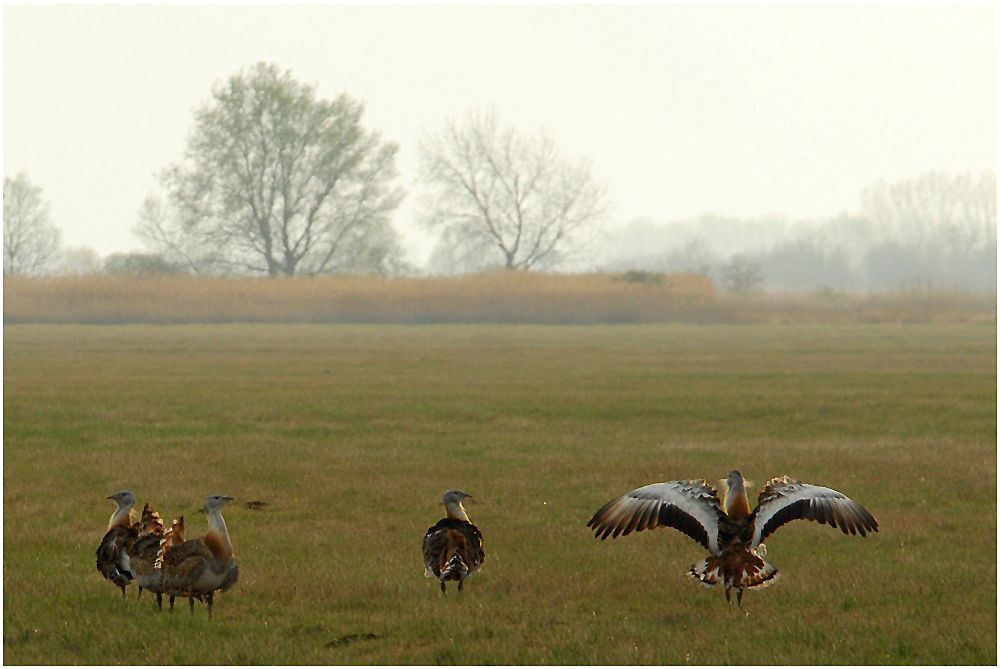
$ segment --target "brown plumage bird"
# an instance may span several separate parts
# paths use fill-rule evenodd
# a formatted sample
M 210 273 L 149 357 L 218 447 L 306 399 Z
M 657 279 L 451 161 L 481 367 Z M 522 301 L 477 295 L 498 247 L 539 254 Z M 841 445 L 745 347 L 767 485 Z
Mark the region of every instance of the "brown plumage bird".
M 768 586 L 778 575 L 777 569 L 763 560 L 767 550 L 762 541 L 784 524 L 797 519 L 806 519 L 840 528 L 845 533 L 865 535 L 879 530 L 877 521 L 865 508 L 833 489 L 805 484 L 785 477 L 771 479 L 759 495 L 757 506 L 751 513 L 743 476 L 733 469 L 725 482 L 724 502 L 720 502 L 717 491 L 703 480 L 657 483 L 640 488 L 615 499 L 598 510 L 588 524 L 602 540 L 658 527 L 669 527 L 679 529 L 711 552 L 708 557 L 690 568 L 689 575 L 708 587 L 723 582 L 727 601 L 731 604 L 731 590 L 736 589 L 739 607 L 744 589 Z
M 233 498 L 220 495 L 211 495 L 205 502 L 209 530 L 201 537 L 179 543 L 162 552 L 160 561 L 163 581 L 163 592 L 171 597 L 182 596 L 190 598 L 204 599 L 208 605 L 208 616 L 211 617 L 215 592 L 228 590 L 238 579 L 238 570 L 226 525 L 220 509 Z
M 134 579 L 138 587 L 140 598 L 144 587 L 156 594 L 158 605 L 162 606 L 162 591 L 159 586 L 161 580 L 157 563 L 164 535 L 164 528 L 162 520 L 158 512 L 152 511 L 147 502 L 144 506 L 140 520 L 137 526 L 138 530 L 137 538 L 128 550 L 131 570 Z
M 164 533 L 164 537 L 158 562 L 158 569 L 162 569 L 163 555 L 170 550 L 184 542 L 184 515 L 174 519 L 170 528 Z M 169 595 L 169 602 L 171 611 L 174 607 L 176 595 Z M 194 599 L 192 596 L 189 601 L 193 613 Z M 161 571 L 161 590 L 163 587 Z
M 125 587 L 133 578 L 128 551 L 138 536 L 138 528 L 132 525 L 130 513 L 136 502 L 135 496 L 130 491 L 122 491 L 106 498 L 116 501 L 117 507 L 109 520 L 108 529 L 96 552 L 96 567 L 106 578 L 120 588 L 125 598 Z
M 443 498 L 447 516 L 427 530 L 422 543 L 426 578 L 438 578 L 442 593 L 446 593 L 446 582 L 450 580 L 457 581 L 459 592 L 463 589 L 464 582 L 471 573 L 479 571 L 486 557 L 483 547 L 483 538 L 478 528 L 470 522 L 461 501 L 472 496 L 456 489 L 446 491 Z

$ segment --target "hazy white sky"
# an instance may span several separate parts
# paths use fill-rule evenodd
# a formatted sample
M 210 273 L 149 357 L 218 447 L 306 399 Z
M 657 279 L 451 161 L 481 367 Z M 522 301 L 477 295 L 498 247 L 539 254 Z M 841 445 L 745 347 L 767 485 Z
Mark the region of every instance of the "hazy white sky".
M 438 131 L 446 118 L 475 105 L 496 105 L 503 120 L 533 132 L 545 126 L 567 158 L 591 157 L 595 174 L 609 183 L 619 224 L 640 216 L 668 222 L 706 211 L 746 217 L 778 212 L 793 218 L 820 217 L 857 209 L 860 190 L 875 179 L 903 179 L 931 170 L 976 171 L 997 166 L 997 10 L 995 5 L 300 5 L 3 5 L 3 170 L 10 177 L 23 170 L 42 189 L 68 245 L 89 245 L 102 254 L 140 247 L 129 232 L 144 196 L 157 190 L 155 172 L 181 157 L 195 106 L 208 98 L 212 83 L 258 61 L 273 61 L 330 98 L 343 91 L 368 103 L 363 123 L 399 143 L 402 181 L 415 200 L 416 145 L 422 131 Z M 409 201 L 395 219 L 421 262 L 430 245 L 414 225 Z

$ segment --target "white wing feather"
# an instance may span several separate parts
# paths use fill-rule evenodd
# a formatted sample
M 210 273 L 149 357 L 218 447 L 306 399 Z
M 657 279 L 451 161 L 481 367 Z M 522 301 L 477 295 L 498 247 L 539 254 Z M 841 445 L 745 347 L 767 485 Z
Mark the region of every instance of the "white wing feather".
M 602 540 L 610 535 L 614 538 L 621 534 L 626 535 L 632 532 L 664 526 L 678 529 L 706 547 L 716 556 L 720 553 L 718 539 L 721 511 L 716 491 L 702 480 L 692 481 L 679 481 L 651 484 L 635 490 L 613 500 L 600 509 L 587 525 L 595 530 L 595 537 L 603 535 Z
M 755 519 L 751 547 L 756 548 L 768 536 L 787 522 L 798 519 L 807 519 L 841 528 L 844 533 L 867 535 L 866 531 L 878 531 L 877 522 L 866 509 L 843 494 L 833 489 L 805 484 L 784 477 L 772 479 L 760 494 Z

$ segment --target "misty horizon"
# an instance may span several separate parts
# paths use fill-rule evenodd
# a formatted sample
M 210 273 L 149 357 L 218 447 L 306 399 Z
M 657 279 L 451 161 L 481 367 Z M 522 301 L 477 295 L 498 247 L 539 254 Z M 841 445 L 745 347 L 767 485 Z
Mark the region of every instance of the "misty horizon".
M 206 100 L 213 84 L 257 61 L 272 62 L 317 87 L 322 98 L 345 92 L 366 104 L 362 124 L 399 144 L 399 184 L 409 193 L 392 218 L 412 267 L 432 270 L 435 238 L 415 221 L 414 204 L 419 193 L 415 151 L 420 139 L 469 108 L 496 107 L 504 120 L 529 133 L 545 128 L 567 159 L 587 158 L 617 205 L 592 268 L 624 266 L 641 221 L 654 222 L 637 245 L 647 247 L 669 227 L 672 239 L 658 250 L 663 256 L 705 235 L 720 258 L 788 242 L 842 214 L 861 215 L 861 192 L 880 180 L 896 184 L 935 172 L 981 175 L 996 169 L 996 7 L 808 6 L 350 6 L 182 6 L 12 6 L 5 7 L 5 176 L 25 172 L 52 206 L 52 221 L 63 230 L 65 249 L 91 248 L 100 256 L 145 249 L 131 234 L 144 198 L 160 189 L 154 175 L 182 158 L 195 106 Z M 690 232 L 710 219 L 763 222 L 750 237 L 759 248 L 724 242 L 717 233 Z M 240 37 L 267 25 L 272 36 L 263 46 L 243 42 Z M 319 39 L 318 24 L 340 39 Z M 46 40 L 61 47 L 40 52 L 36 46 Z M 378 55 L 365 59 L 372 43 L 380 44 Z

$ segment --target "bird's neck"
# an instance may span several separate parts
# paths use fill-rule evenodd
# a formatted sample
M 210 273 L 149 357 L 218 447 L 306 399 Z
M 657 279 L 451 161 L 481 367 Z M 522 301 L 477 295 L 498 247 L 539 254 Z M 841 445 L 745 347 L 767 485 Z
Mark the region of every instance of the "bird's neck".
M 730 518 L 740 518 L 749 516 L 750 513 L 749 504 L 744 483 L 741 481 L 729 487 L 727 491 L 724 504 L 726 513 Z
M 224 559 L 228 559 L 233 556 L 233 552 L 229 537 L 227 528 L 220 509 L 216 509 L 208 513 L 208 523 L 209 529 L 205 536 L 206 542 L 210 544 L 210 547 L 217 558 Z
M 122 526 L 127 527 L 131 526 L 130 513 L 132 507 L 119 506 L 110 518 L 108 528 L 109 531 L 118 526 Z
M 447 517 L 461 520 L 469 523 L 469 519 L 464 508 L 460 502 L 451 502 L 446 504 L 446 509 Z

